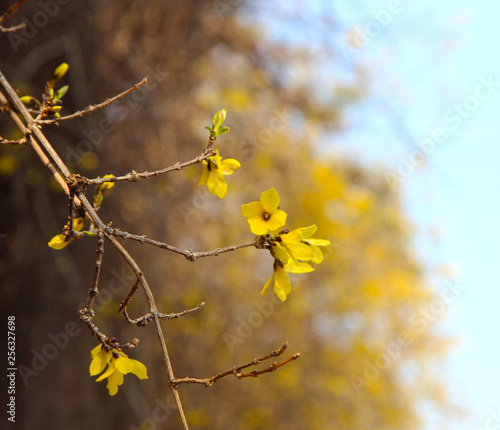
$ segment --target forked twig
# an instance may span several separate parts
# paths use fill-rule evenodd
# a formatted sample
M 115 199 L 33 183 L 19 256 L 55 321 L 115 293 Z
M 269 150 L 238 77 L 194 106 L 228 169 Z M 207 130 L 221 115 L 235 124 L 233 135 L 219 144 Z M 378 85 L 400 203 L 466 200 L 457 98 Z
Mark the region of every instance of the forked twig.
M 124 313 L 125 318 L 129 324 L 134 325 L 141 326 L 145 326 L 149 322 L 153 321 L 154 317 L 153 313 L 148 313 L 145 315 L 136 319 L 131 319 L 128 314 L 125 307 L 122 302 L 120 306 L 120 311 Z M 178 313 L 165 314 L 158 312 L 157 315 L 159 319 L 165 320 L 172 319 L 176 319 L 180 317 L 200 309 L 206 304 L 203 302 L 193 308 L 188 309 Z
M 280 356 L 288 347 L 288 342 L 287 342 L 279 349 L 273 351 L 269 354 L 260 358 L 256 358 L 250 362 L 245 364 L 233 367 L 231 370 L 219 373 L 209 378 L 200 379 L 187 377 L 185 378 L 177 378 L 173 380 L 173 383 L 177 385 L 183 383 L 195 383 L 204 385 L 206 387 L 210 387 L 218 380 L 229 375 L 233 375 L 239 379 L 249 377 L 257 377 L 266 373 L 272 372 L 292 361 L 296 360 L 300 357 L 300 353 L 296 353 L 286 360 L 279 362 L 274 362 L 266 368 L 261 370 L 256 370 L 246 373 L 242 373 L 241 371 L 246 368 L 257 365 L 270 358 Z

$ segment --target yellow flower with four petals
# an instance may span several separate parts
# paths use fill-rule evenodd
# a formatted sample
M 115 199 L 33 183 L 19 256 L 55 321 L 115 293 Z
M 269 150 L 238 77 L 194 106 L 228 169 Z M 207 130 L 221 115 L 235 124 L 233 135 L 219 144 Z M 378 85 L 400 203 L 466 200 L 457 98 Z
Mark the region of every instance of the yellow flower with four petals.
M 280 196 L 274 187 L 261 193 L 260 201 L 255 201 L 241 206 L 241 213 L 247 220 L 252 232 L 257 235 L 264 235 L 270 231 L 274 231 L 286 224 L 287 214 L 283 211 L 279 209 Z

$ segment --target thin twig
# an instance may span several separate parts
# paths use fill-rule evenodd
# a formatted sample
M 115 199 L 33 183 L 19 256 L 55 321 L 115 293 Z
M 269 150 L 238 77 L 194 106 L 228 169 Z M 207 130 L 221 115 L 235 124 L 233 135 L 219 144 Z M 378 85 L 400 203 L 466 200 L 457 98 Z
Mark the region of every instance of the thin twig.
M 154 314 L 150 313 L 136 319 L 131 319 L 128 314 L 125 307 L 122 302 L 120 306 L 120 310 L 124 315 L 128 323 L 132 325 L 143 326 L 150 322 L 154 319 Z M 178 313 L 164 314 L 158 312 L 157 314 L 159 319 L 166 320 L 171 319 L 175 319 L 195 311 L 200 309 L 206 304 L 203 302 L 193 308 L 188 309 Z
M 224 253 L 229 252 L 248 247 L 260 247 L 260 238 L 256 237 L 253 241 L 236 245 L 232 245 L 227 247 L 215 249 L 211 251 L 193 251 L 189 249 L 187 250 L 181 249 L 171 245 L 148 238 L 144 235 L 137 235 L 122 231 L 118 229 L 107 226 L 105 228 L 106 233 L 110 235 L 138 241 L 142 244 L 146 244 L 158 247 L 184 256 L 188 261 L 196 261 L 197 259 L 212 256 L 217 256 Z
M 148 179 L 151 177 L 157 176 L 173 171 L 178 171 L 186 167 L 194 164 L 199 163 L 208 158 L 215 155 L 215 151 L 211 150 L 205 150 L 203 154 L 193 159 L 186 162 L 181 163 L 179 162 L 174 165 L 155 171 L 151 172 L 147 171 L 140 173 L 133 171 L 123 176 L 115 176 L 103 178 L 90 179 L 88 182 L 89 185 L 99 185 L 106 182 L 114 182 L 123 181 L 136 182 L 140 179 Z
M 12 140 L 4 139 L 0 137 L 0 144 L 5 145 L 26 145 L 28 141 L 27 137 L 25 135 L 23 138 L 16 140 Z
M 18 0 L 18 1 L 8 8 L 0 17 L 0 23 L 4 22 L 4 21 L 17 11 L 17 10 L 26 0 Z
M 93 105 L 90 105 L 85 108 L 70 115 L 64 116 L 59 118 L 55 118 L 46 120 L 37 120 L 36 123 L 39 124 L 57 124 L 62 121 L 76 118 L 92 112 L 98 109 L 102 108 L 127 95 L 133 91 L 137 89 L 143 85 L 147 82 L 146 76 L 143 80 L 127 90 L 113 97 L 108 99 L 101 103 Z
M 287 342 L 279 349 L 273 351 L 269 354 L 260 358 L 256 358 L 250 362 L 245 364 L 233 367 L 231 370 L 219 373 L 209 378 L 200 379 L 187 377 L 173 380 L 173 383 L 177 385 L 183 383 L 194 383 L 201 384 L 207 387 L 212 386 L 217 380 L 229 375 L 233 375 L 239 379 L 247 377 L 257 377 L 265 373 L 272 372 L 292 361 L 296 360 L 300 357 L 300 353 L 295 353 L 288 359 L 281 362 L 274 362 L 265 369 L 252 371 L 247 373 L 242 373 L 241 371 L 246 368 L 260 364 L 261 362 L 273 357 L 281 355 L 288 347 L 288 342 Z
M 97 256 L 96 257 L 94 276 L 91 289 L 89 291 L 89 298 L 88 303 L 86 309 L 87 312 L 92 313 L 93 311 L 93 307 L 96 296 L 99 294 L 98 285 L 102 264 L 103 255 L 104 251 L 104 235 L 101 231 L 98 234 L 98 243 L 96 251 Z
M 22 29 L 26 27 L 26 23 L 24 22 L 14 26 L 8 27 L 4 27 L 0 25 L 0 33 L 6 33 L 15 32 Z

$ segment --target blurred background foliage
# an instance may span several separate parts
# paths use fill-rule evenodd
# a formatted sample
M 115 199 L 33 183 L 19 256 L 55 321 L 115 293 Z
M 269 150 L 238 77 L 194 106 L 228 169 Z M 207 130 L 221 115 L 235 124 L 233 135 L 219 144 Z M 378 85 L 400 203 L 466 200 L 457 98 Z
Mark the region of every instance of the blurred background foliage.
M 280 192 L 282 209 L 289 213 L 288 228 L 318 224 L 317 236 L 331 241 L 323 263 L 313 274 L 293 276 L 294 291 L 283 305 L 269 293 L 261 297 L 260 290 L 272 272 L 272 260 L 267 251 L 251 249 L 190 263 L 179 256 L 132 242 L 126 244 L 148 277 L 163 313 L 177 312 L 206 301 L 202 311 L 163 324 L 176 376 L 207 377 L 278 348 L 288 339 L 291 353 L 301 351 L 301 359 L 270 375 L 239 381 L 226 378 L 209 389 L 198 386 L 182 386 L 181 395 L 192 429 L 226 428 L 239 429 L 419 429 L 431 409 L 444 419 L 451 410 L 438 369 L 449 343 L 432 321 L 416 324 L 410 317 L 437 298 L 411 248 L 412 229 L 396 192 L 392 192 L 378 167 L 330 154 L 324 137 L 332 138 L 345 127 L 342 115 L 368 92 L 367 73 L 353 65 L 348 77 L 320 66 L 334 63 L 340 54 L 331 43 L 308 43 L 308 24 L 298 12 L 303 2 L 269 6 L 259 2 L 169 1 L 92 1 L 63 4 L 45 26 L 32 26 L 40 4 L 27 2 L 12 23 L 24 19 L 31 23 L 33 36 L 16 39 L 3 34 L 0 40 L 0 69 L 23 94 L 39 95 L 47 78 L 62 60 L 71 64 L 63 83 L 70 85 L 61 114 L 65 115 L 119 93 L 148 75 L 149 86 L 99 113 L 43 129 L 72 170 L 90 177 L 157 169 L 198 156 L 208 141 L 205 127 L 218 109 L 227 106 L 230 131 L 215 143 L 224 158 L 238 158 L 243 167 L 229 179 L 229 194 L 222 202 L 197 184 L 202 166 L 146 181 L 119 184 L 105 198 L 100 216 L 120 228 L 192 250 L 208 250 L 253 239 L 239 205 L 258 199 L 261 192 L 273 186 Z M 94 240 L 78 240 L 63 251 L 51 251 L 46 244 L 65 224 L 67 201 L 29 147 L 0 147 L 1 232 L 8 235 L 0 244 L 1 314 L 17 316 L 18 362 L 31 368 L 35 350 L 41 352 L 50 339 L 47 334 L 61 332 L 70 320 L 79 323 L 76 311 L 83 306 L 93 276 Z M 19 394 L 17 416 L 20 428 L 170 428 L 181 428 L 176 412 L 170 412 L 166 421 L 153 423 L 156 406 L 172 403 L 154 330 L 128 327 L 115 311 L 131 285 L 130 271 L 114 250 L 107 246 L 95 321 L 104 332 L 125 342 L 139 336 L 140 346 L 129 354 L 147 364 L 150 380 L 140 382 L 130 375 L 114 398 L 87 374 L 91 349 L 97 344 L 85 329 L 35 375 L 29 376 L 26 387 L 18 377 Z M 387 347 L 405 332 L 412 340 L 374 374 Z M 137 298 L 130 310 L 136 317 L 146 311 L 144 300 Z M 292 32 L 299 41 L 292 44 L 270 35 Z M 16 136 L 8 123 L 1 118 L 2 135 Z M 335 32 L 335 21 L 325 16 L 320 24 Z

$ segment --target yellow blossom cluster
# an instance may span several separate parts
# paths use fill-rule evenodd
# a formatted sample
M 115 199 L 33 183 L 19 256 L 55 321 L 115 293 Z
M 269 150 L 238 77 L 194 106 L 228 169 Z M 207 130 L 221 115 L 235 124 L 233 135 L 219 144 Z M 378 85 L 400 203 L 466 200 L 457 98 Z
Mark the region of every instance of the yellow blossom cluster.
M 287 213 L 279 209 L 280 198 L 278 192 L 273 187 L 261 194 L 261 200 L 242 205 L 241 212 L 248 222 L 252 233 L 262 236 L 266 234 L 267 247 L 274 258 L 274 272 L 263 288 L 262 293 L 263 295 L 274 280 L 273 291 L 283 302 L 291 291 L 291 285 L 288 273 L 307 273 L 315 270 L 308 262 L 318 264 L 323 261 L 323 254 L 320 247 L 331 245 L 329 240 L 312 238 L 317 229 L 316 225 L 296 229 L 291 231 L 287 230 L 278 231 L 286 225 Z

